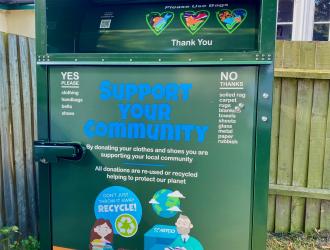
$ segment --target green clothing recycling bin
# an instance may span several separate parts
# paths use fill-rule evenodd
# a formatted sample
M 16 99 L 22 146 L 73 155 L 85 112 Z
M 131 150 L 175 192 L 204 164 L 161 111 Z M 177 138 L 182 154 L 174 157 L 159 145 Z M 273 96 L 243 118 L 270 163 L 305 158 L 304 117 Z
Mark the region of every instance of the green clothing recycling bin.
M 38 137 L 35 143 L 35 159 L 39 162 L 40 208 L 40 237 L 42 250 L 78 249 L 87 250 L 265 250 L 272 93 L 276 0 L 175 0 L 36 0 L 37 26 Z

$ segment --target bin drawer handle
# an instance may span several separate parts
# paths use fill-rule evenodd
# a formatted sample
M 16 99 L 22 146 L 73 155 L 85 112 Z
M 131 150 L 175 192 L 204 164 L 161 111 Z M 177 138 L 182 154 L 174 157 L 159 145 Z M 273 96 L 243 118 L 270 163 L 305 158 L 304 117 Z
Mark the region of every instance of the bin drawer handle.
M 74 142 L 55 142 L 36 141 L 34 144 L 34 159 L 42 164 L 55 163 L 59 162 L 61 160 L 76 161 L 80 161 L 84 157 L 86 150 L 85 146 L 80 143 Z

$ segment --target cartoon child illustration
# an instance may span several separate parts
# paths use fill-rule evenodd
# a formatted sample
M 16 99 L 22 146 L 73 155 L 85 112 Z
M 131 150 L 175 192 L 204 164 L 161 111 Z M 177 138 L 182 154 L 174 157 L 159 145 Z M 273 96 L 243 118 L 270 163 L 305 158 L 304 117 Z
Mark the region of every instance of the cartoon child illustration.
M 112 244 L 113 240 L 113 230 L 110 221 L 102 219 L 98 219 L 94 224 L 94 225 L 91 231 L 90 240 L 90 245 L 89 249 L 92 250 L 113 250 Z
M 175 241 L 170 245 L 171 246 L 164 249 L 165 250 L 204 250 L 204 249 L 200 242 L 195 238 L 189 235 L 192 228 L 193 228 L 193 224 L 192 224 L 190 219 L 186 216 L 181 214 L 177 220 L 175 224 L 179 235 Z

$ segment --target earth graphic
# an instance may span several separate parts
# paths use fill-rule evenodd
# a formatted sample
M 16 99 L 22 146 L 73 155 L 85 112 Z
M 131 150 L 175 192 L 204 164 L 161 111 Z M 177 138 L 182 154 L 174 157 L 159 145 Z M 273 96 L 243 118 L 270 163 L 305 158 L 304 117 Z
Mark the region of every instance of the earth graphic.
M 176 197 L 169 197 L 168 195 L 172 193 L 173 193 L 173 191 L 168 189 L 162 189 L 160 190 L 154 194 L 153 199 L 154 202 L 152 204 L 153 209 L 158 216 L 165 218 L 171 218 L 175 216 L 180 211 L 180 199 Z

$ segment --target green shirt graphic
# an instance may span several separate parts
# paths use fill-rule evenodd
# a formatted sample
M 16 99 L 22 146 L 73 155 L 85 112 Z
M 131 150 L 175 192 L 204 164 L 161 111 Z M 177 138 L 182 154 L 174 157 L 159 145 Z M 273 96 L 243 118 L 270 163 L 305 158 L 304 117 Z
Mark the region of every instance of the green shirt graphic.
M 204 250 L 200 242 L 195 238 L 191 236 L 186 240 L 184 241 L 180 235 L 171 245 L 171 247 L 175 248 L 176 247 L 183 247 L 187 249 L 185 250 Z

